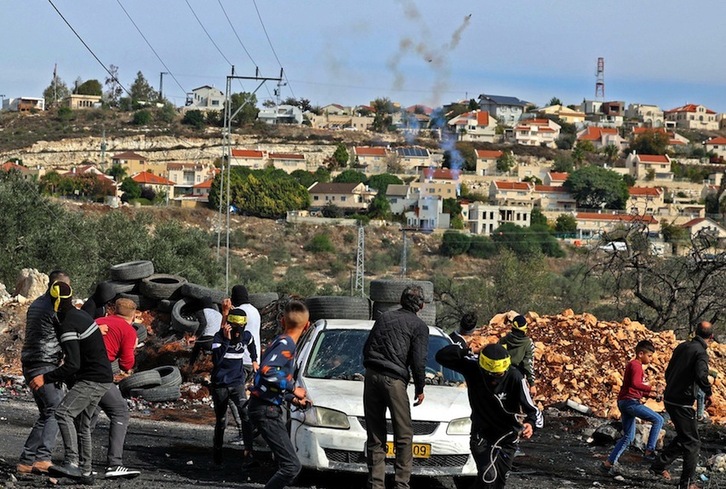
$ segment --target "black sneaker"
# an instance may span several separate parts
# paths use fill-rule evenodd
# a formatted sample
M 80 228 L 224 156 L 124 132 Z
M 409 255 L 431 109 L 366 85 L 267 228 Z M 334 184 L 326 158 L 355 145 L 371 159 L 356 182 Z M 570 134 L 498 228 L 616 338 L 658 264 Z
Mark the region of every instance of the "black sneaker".
M 648 451 L 646 450 L 643 455 L 643 459 L 645 462 L 649 462 L 651 463 L 655 461 L 657 457 L 657 453 L 654 451 Z
M 215 465 L 221 465 L 223 460 L 222 452 L 222 448 L 214 448 L 213 451 L 213 460 Z
M 95 472 L 91 472 L 87 474 L 83 474 L 78 480 L 78 483 L 82 485 L 94 485 L 95 483 Z
M 80 479 L 83 475 L 81 469 L 76 465 L 69 463 L 64 463 L 61 465 L 51 465 L 48 469 L 48 474 L 63 477 L 67 477 L 75 479 Z
M 140 471 L 122 466 L 111 466 L 106 468 L 105 477 L 107 479 L 121 478 L 124 479 L 131 479 L 136 477 L 140 475 Z

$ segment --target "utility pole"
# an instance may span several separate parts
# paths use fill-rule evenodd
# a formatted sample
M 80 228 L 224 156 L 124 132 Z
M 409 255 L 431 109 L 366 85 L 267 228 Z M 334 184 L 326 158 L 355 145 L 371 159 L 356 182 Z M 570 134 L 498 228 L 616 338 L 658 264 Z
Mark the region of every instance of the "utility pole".
M 220 257 L 221 235 L 221 219 L 224 199 L 226 205 L 226 247 L 225 270 L 225 291 L 229 293 L 230 253 L 230 203 L 231 153 L 231 129 L 232 121 L 237 114 L 249 103 L 250 99 L 246 100 L 232 113 L 231 100 L 231 87 L 232 81 L 236 79 L 245 80 L 252 80 L 260 82 L 251 94 L 255 94 L 266 81 L 275 81 L 279 83 L 283 80 L 283 69 L 281 68 L 279 77 L 263 77 L 259 76 L 259 69 L 257 69 L 254 77 L 235 76 L 234 65 L 231 69 L 231 75 L 226 76 L 226 83 L 224 117 L 223 144 L 222 166 L 221 171 L 219 193 L 219 213 L 220 219 L 218 228 L 217 251 L 217 256 Z M 226 189 L 226 195 L 223 200 L 223 194 L 222 189 Z
M 100 150 L 101 148 L 101 167 L 105 172 L 106 168 L 105 155 L 107 147 L 105 132 L 105 125 L 103 126 L 102 135 L 102 140 Z
M 402 248 L 401 269 L 400 274 L 402 278 L 405 278 L 407 270 L 407 240 L 406 233 L 407 229 L 402 227 L 402 244 L 403 244 Z
M 365 267 L 364 263 L 365 241 L 365 229 L 361 221 L 359 222 L 358 231 L 358 241 L 356 263 L 356 271 L 354 292 L 353 295 L 357 295 L 360 290 L 360 297 L 365 297 L 364 277 Z
M 159 94 L 159 102 L 162 102 L 163 100 L 163 75 L 167 74 L 168 76 L 169 72 L 160 72 Z

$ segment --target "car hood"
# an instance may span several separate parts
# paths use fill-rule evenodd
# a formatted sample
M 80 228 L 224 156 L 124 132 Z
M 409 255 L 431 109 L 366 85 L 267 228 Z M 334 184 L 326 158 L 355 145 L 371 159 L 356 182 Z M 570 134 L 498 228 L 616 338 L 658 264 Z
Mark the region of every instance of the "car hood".
M 345 413 L 349 416 L 364 416 L 363 401 L 364 381 L 302 378 L 301 381 L 314 405 L 337 410 Z M 470 416 L 470 407 L 466 387 L 459 387 L 426 385 L 424 403 L 411 409 L 412 420 L 436 421 L 440 422 Z M 408 391 L 409 398 L 413 403 L 414 393 L 414 386 L 409 384 Z

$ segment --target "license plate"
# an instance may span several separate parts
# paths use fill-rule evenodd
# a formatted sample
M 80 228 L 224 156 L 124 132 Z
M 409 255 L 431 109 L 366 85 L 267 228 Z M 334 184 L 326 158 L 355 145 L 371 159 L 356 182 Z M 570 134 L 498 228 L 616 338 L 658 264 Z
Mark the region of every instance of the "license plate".
M 431 444 L 416 443 L 412 443 L 412 448 L 413 458 L 430 458 L 431 454 Z M 390 458 L 395 456 L 395 446 L 393 442 L 386 442 L 386 457 Z

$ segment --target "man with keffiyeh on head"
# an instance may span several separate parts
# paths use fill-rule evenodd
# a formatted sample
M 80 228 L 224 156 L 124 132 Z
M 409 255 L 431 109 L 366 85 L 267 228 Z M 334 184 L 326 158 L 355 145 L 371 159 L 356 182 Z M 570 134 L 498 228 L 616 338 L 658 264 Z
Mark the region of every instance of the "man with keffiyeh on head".
M 83 311 L 76 309 L 73 303 L 71 286 L 64 282 L 56 281 L 50 287 L 49 294 L 59 322 L 56 326 L 56 331 L 63 353 L 63 364 L 52 371 L 35 376 L 28 384 L 35 391 L 42 389 L 45 384 L 64 382 L 71 388 L 55 410 L 55 415 L 62 437 L 65 449 L 64 461 L 62 465 L 51 465 L 48 470 L 51 475 L 71 477 L 85 484 L 93 482 L 92 461 L 91 418 L 100 399 L 113 384 L 113 375 L 101 332 L 92 317 Z M 78 431 L 75 423 L 77 417 Z

